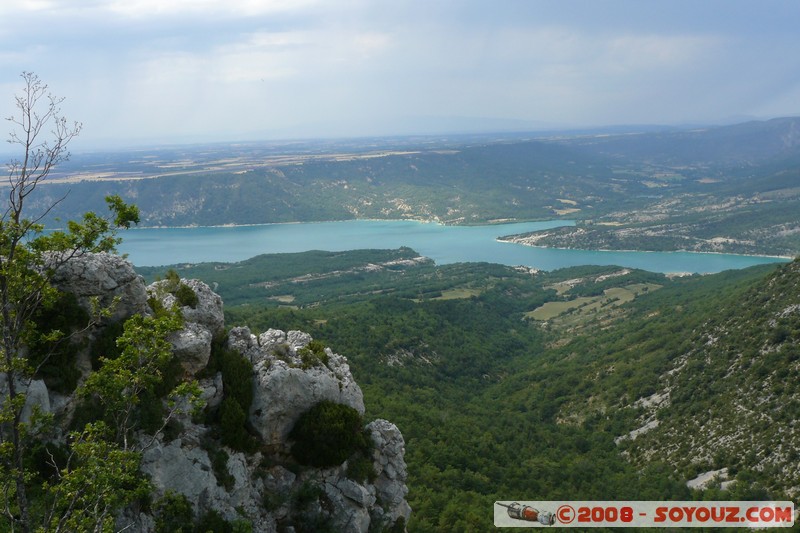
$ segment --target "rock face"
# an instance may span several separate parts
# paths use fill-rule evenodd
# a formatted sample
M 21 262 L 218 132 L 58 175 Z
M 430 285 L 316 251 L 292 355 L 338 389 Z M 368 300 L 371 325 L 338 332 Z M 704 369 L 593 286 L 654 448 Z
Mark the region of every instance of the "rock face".
M 180 285 L 190 288 L 197 298 L 197 302 L 190 305 L 182 305 L 178 298 L 174 293 L 172 282 L 165 280 L 151 284 L 147 288 L 148 297 L 156 299 L 164 308 L 179 307 L 184 320 L 184 329 L 171 335 L 170 340 L 173 345 L 173 350 L 188 374 L 193 375 L 207 366 L 211 351 L 212 341 L 216 337 L 224 334 L 224 318 L 223 303 L 221 297 L 215 293 L 203 282 L 196 280 L 180 280 Z
M 321 401 L 326 400 L 347 405 L 357 410 L 360 414 L 364 413 L 363 393 L 353 378 L 346 359 L 326 348 L 327 363 L 319 362 L 310 367 L 299 354 L 308 346 L 312 339 L 308 334 L 297 331 L 284 332 L 280 330 L 271 329 L 257 337 L 246 328 L 235 328 L 230 334 L 229 347 L 236 349 L 249 358 L 254 367 L 253 398 L 248 420 L 263 442 L 272 446 L 285 446 L 290 432 L 300 415 Z
M 46 386 L 43 380 L 19 379 L 14 380 L 16 391 L 24 392 L 25 396 L 25 402 L 21 412 L 21 420 L 26 423 L 30 421 L 35 409 L 43 414 L 52 413 L 50 397 Z M 5 401 L 9 392 L 8 374 L 4 373 L 0 373 L 0 402 Z
M 377 420 L 367 425 L 375 445 L 372 456 L 376 478 L 372 483 L 362 484 L 346 477 L 342 469 L 333 469 L 325 479 L 323 489 L 333 508 L 330 519 L 336 531 L 347 533 L 358 533 L 372 531 L 390 527 L 401 519 L 405 524 L 410 517 L 411 509 L 405 499 L 408 490 L 405 483 L 407 476 L 406 465 L 404 459 L 404 440 L 401 433 L 395 425 L 385 420 Z
M 245 426 L 258 441 L 251 454 L 234 450 L 220 444 L 220 427 L 201 423 L 186 416 L 180 417 L 178 434 L 171 437 L 139 435 L 142 452 L 141 471 L 149 477 L 154 488 L 153 502 L 170 491 L 184 496 L 198 517 L 212 510 L 230 522 L 245 520 L 255 533 L 276 533 L 280 531 L 314 530 L 324 523 L 338 532 L 359 533 L 383 530 L 408 519 L 411 510 L 406 501 L 406 471 L 403 436 L 392 423 L 380 419 L 365 426 L 375 444 L 371 459 L 376 478 L 370 483 L 348 478 L 348 463 L 324 470 L 295 464 L 290 458 L 288 436 L 300 415 L 322 400 L 348 405 L 364 415 L 363 391 L 354 380 L 346 358 L 315 342 L 306 332 L 271 329 L 256 337 L 248 328 L 233 328 L 227 335 L 227 348 L 240 352 L 252 365 L 252 400 Z M 95 296 L 105 306 L 119 298 L 112 320 L 119 321 L 135 313 L 152 314 L 147 298 L 168 309 L 177 304 L 184 319 L 184 328 L 170 337 L 174 352 L 189 377 L 207 368 L 214 340 L 226 337 L 222 299 L 205 284 L 197 280 L 163 281 L 146 286 L 127 261 L 107 254 L 88 254 L 74 259 L 57 272 L 56 287 L 74 293 L 87 309 Z M 220 371 L 199 380 L 200 389 L 209 409 L 217 409 L 226 401 L 224 375 Z M 45 412 L 73 401 L 50 393 L 41 381 L 31 382 L 28 412 L 36 405 Z M 118 517 L 118 527 L 137 532 L 155 532 L 156 517 L 131 507 Z
M 131 264 L 121 257 L 105 253 L 86 253 L 72 258 L 57 269 L 51 283 L 60 290 L 74 294 L 77 298 L 79 303 L 87 312 L 91 312 L 91 298 L 97 298 L 101 306 L 114 309 L 108 322 L 116 322 L 136 314 L 148 313 L 147 294 L 143 278 L 136 274 Z
M 185 321 L 188 323 L 195 323 L 203 327 L 214 336 L 224 333 L 225 326 L 223 304 L 222 298 L 211 290 L 209 286 L 203 282 L 198 280 L 181 280 L 181 283 L 191 288 L 198 298 L 197 304 L 193 306 L 183 306 L 181 310 Z
M 366 426 L 375 445 L 371 459 L 376 478 L 369 484 L 347 477 L 347 463 L 337 467 L 324 469 L 303 468 L 298 475 L 278 464 L 264 469 L 265 457 L 259 452 L 250 456 L 225 448 L 227 489 L 217 476 L 208 452 L 200 444 L 210 429 L 188 422 L 182 437 L 169 443 L 158 442 L 144 453 L 142 467 L 160 493 L 171 491 L 185 495 L 197 513 L 210 508 L 229 520 L 244 516 L 253 523 L 253 532 L 264 533 L 290 531 L 297 523 L 309 527 L 307 520 L 321 520 L 342 533 L 363 533 L 380 530 L 408 520 L 411 510 L 405 499 L 407 471 L 404 459 L 404 440 L 398 428 L 386 420 L 376 420 Z M 249 426 L 267 448 L 284 458 L 291 447 L 287 436 L 301 414 L 320 401 L 327 400 L 345 404 L 364 414 L 363 395 L 351 373 L 346 359 L 326 348 L 322 358 L 319 353 L 308 359 L 312 337 L 305 332 L 271 329 L 257 337 L 247 328 L 233 328 L 228 335 L 228 348 L 238 351 L 253 364 L 253 401 L 248 418 Z M 204 396 L 216 404 L 224 387 L 219 375 L 202 381 Z M 311 494 L 312 501 L 298 504 L 299 494 Z
M 146 314 L 150 313 L 144 279 L 136 273 L 132 265 L 126 260 L 116 255 L 105 253 L 84 253 L 71 258 L 56 269 L 51 279 L 52 285 L 59 290 L 73 294 L 81 307 L 91 315 L 97 305 L 102 309 L 110 310 L 110 314 L 98 320 L 93 328 L 74 334 L 72 341 L 79 345 L 84 344 L 77 352 L 75 364 L 83 378 L 91 371 L 91 364 L 88 344 L 94 341 L 108 325 L 122 321 L 136 314 Z M 43 412 L 53 412 L 66 421 L 71 419 L 76 403 L 71 396 L 49 391 L 43 380 L 33 380 L 26 391 L 27 399 L 23 417 L 29 417 L 35 404 Z M 49 258 L 54 261 L 54 255 Z
M 191 504 L 198 515 L 212 509 L 229 521 L 235 521 L 245 515 L 251 520 L 253 533 L 273 533 L 277 531 L 275 518 L 262 506 L 265 490 L 264 480 L 254 475 L 260 459 L 260 453 L 250 459 L 240 452 L 229 454 L 225 466 L 229 478 L 227 489 L 216 476 L 209 453 L 191 438 L 183 439 L 179 438 L 167 444 L 158 441 L 144 452 L 141 468 L 150 478 L 155 488 L 162 493 L 169 491 L 184 495 Z
M 242 453 L 230 452 L 226 461 L 227 489 L 217 477 L 208 452 L 198 444 L 197 434 L 204 431 L 198 425 L 188 431 L 189 435 L 166 444 L 158 441 L 144 452 L 141 468 L 151 479 L 159 493 L 170 491 L 185 495 L 197 514 L 212 509 L 230 521 L 247 517 L 252 524 L 254 533 L 271 533 L 288 530 L 280 524 L 298 520 L 302 522 L 304 514 L 320 517 L 338 531 L 344 533 L 365 533 L 392 526 L 400 519 L 407 521 L 412 511 L 405 500 L 407 489 L 405 483 L 406 474 L 402 436 L 394 425 L 384 420 L 378 420 L 367 426 L 377 443 L 372 458 L 377 477 L 373 483 L 361 483 L 347 477 L 347 465 L 323 470 L 305 470 L 298 476 L 279 464 L 265 469 L 260 466 L 264 457 L 259 453 L 249 457 Z M 298 509 L 292 500 L 311 487 L 317 487 L 321 498 Z M 140 518 L 137 524 L 150 523 Z M 140 525 L 141 532 L 151 530 Z
M 411 513 L 411 509 L 405 499 L 408 491 L 406 484 L 407 474 L 406 464 L 404 460 L 405 446 L 404 439 L 399 429 L 389 421 L 380 419 L 372 422 L 366 427 L 370 431 L 375 447 L 373 454 L 374 465 L 377 476 L 374 483 L 377 499 L 382 506 L 375 508 L 374 512 L 385 522 L 394 523 L 400 518 L 407 522 Z
M 399 521 L 406 522 L 412 512 L 405 499 L 407 473 L 404 459 L 405 443 L 396 425 L 384 420 L 377 420 L 365 426 L 375 445 L 371 459 L 376 478 L 369 484 L 347 477 L 347 463 L 337 467 L 324 469 L 303 468 L 298 476 L 279 464 L 264 469 L 265 457 L 259 452 L 250 456 L 225 448 L 227 489 L 216 473 L 208 452 L 200 445 L 210 429 L 188 422 L 182 437 L 169 443 L 158 441 L 143 454 L 142 470 L 149 474 L 159 493 L 176 492 L 185 495 L 197 513 L 212 509 L 231 521 L 244 516 L 252 522 L 254 533 L 288 531 L 301 522 L 308 531 L 310 517 L 327 522 L 334 530 L 344 533 L 365 533 L 391 527 Z M 326 348 L 323 358 L 308 360 L 311 336 L 302 332 L 271 329 L 257 337 L 247 328 L 233 328 L 228 334 L 228 347 L 244 355 L 253 365 L 253 401 L 247 421 L 262 443 L 282 457 L 290 450 L 288 435 L 301 414 L 320 401 L 327 400 L 345 404 L 364 414 L 363 394 L 353 378 L 345 358 Z M 202 382 L 204 397 L 217 404 L 224 384 L 219 374 Z M 313 501 L 296 504 L 300 494 L 310 494 Z M 137 520 L 136 524 L 146 524 L 148 520 Z

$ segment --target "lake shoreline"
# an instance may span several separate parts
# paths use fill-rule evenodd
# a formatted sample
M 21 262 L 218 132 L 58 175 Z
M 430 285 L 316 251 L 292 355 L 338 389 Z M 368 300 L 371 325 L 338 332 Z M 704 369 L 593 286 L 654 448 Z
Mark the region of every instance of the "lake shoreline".
M 684 250 L 647 250 L 625 249 L 602 249 L 548 246 L 530 244 L 500 237 L 496 240 L 502 243 L 523 245 L 528 247 L 549 250 L 566 250 L 581 251 L 605 253 L 605 252 L 612 253 L 618 252 L 625 253 L 662 253 L 666 254 L 673 253 L 706 254 L 710 255 L 733 256 L 731 255 L 746 257 L 777 259 L 792 261 L 798 256 L 790 256 L 766 254 L 756 254 L 723 252 L 702 251 Z
M 574 226 L 576 221 L 572 219 L 549 218 L 543 219 L 497 219 L 490 221 L 462 224 L 455 224 L 437 219 L 408 218 L 404 219 L 373 218 L 354 218 L 350 219 L 338 219 L 311 221 L 267 222 L 262 223 L 240 224 L 194 225 L 162 226 L 138 226 L 127 229 L 130 230 L 173 229 L 203 229 L 256 227 L 282 225 L 324 224 L 362 221 L 373 222 L 415 222 L 423 224 L 434 224 L 447 227 L 469 227 L 500 226 L 513 224 L 536 223 L 541 223 L 557 221 L 563 221 L 565 226 Z
M 575 221 L 559 220 L 474 226 L 449 226 L 438 223 L 409 220 L 374 220 L 353 219 L 343 221 L 176 228 L 135 228 L 125 234 L 119 251 L 128 255 L 133 264 L 143 267 L 206 262 L 234 263 L 264 254 L 302 252 L 311 250 L 340 251 L 367 249 L 393 249 L 407 247 L 432 260 L 438 265 L 457 263 L 480 262 L 527 267 L 548 271 L 570 266 L 587 265 L 614 265 L 664 273 L 684 272 L 711 273 L 729 269 L 743 268 L 755 264 L 783 261 L 787 259 L 729 254 L 709 254 L 693 252 L 629 252 L 580 250 L 525 246 L 511 246 L 499 237 L 572 225 Z
M 472 224 L 449 224 L 437 219 L 418 219 L 414 218 L 402 219 L 355 218 L 338 220 L 310 221 L 272 222 L 248 224 L 195 225 L 181 226 L 139 226 L 131 228 L 125 231 L 185 229 L 222 229 L 253 228 L 288 225 L 298 225 L 344 223 L 365 221 L 378 223 L 411 222 L 457 228 L 486 227 L 498 227 L 515 224 L 563 222 L 563 226 L 575 226 L 577 222 L 573 219 L 544 219 L 518 220 L 504 219 Z M 546 250 L 566 250 L 592 252 L 649 253 L 683 253 L 749 257 L 785 260 L 790 261 L 794 260 L 796 256 L 769 254 L 682 250 L 650 250 L 628 249 L 588 248 L 546 246 L 530 244 L 520 240 L 514 240 L 515 234 L 496 237 L 496 242 L 516 244 Z

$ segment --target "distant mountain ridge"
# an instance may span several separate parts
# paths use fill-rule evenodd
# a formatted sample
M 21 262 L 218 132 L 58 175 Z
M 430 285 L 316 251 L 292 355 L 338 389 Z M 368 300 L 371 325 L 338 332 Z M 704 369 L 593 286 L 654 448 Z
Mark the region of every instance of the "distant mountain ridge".
M 682 130 L 625 135 L 611 135 L 604 137 L 595 137 L 583 141 L 583 146 L 594 153 L 665 164 L 713 164 L 718 165 L 753 164 L 773 159 L 780 159 L 795 156 L 800 152 L 800 117 L 787 117 L 761 121 L 752 121 L 733 125 Z M 568 140 L 567 144 L 575 144 Z
M 83 157 L 80 168 L 75 166 L 42 190 L 34 209 L 42 212 L 57 203 L 47 216 L 50 227 L 58 220 L 76 219 L 87 209 L 104 210 L 103 197 L 115 193 L 138 205 L 144 226 L 204 226 L 357 219 L 411 219 L 460 224 L 563 218 L 598 224 L 588 238 L 557 245 L 584 248 L 620 247 L 647 250 L 682 250 L 793 255 L 800 251 L 800 118 L 783 118 L 714 128 L 622 134 L 592 134 L 522 139 L 518 136 L 468 136 L 460 140 L 423 138 L 398 140 L 364 140 L 365 144 L 332 143 L 287 145 L 257 144 L 189 147 Z M 612 230 L 621 235 L 605 235 Z

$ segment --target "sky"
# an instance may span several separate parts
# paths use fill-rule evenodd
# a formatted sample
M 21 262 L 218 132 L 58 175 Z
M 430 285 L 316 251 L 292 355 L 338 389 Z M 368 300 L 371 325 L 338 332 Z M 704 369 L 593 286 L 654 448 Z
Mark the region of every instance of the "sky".
M 35 72 L 56 95 L 64 97 L 63 115 L 83 123 L 83 132 L 72 146 L 85 147 L 119 144 L 248 140 L 577 128 L 627 124 L 714 124 L 800 114 L 800 2 L 794 0 L 60 0 L 4 0 L 0 5 L 0 111 L 5 118 L 14 113 L 14 95 L 21 94 L 23 70 Z

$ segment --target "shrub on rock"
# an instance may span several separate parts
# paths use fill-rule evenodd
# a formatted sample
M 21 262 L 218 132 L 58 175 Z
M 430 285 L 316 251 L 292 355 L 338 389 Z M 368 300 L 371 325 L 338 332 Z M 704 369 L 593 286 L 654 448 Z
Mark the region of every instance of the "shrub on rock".
M 294 442 L 291 451 L 294 458 L 301 464 L 322 468 L 337 466 L 358 452 L 366 452 L 370 446 L 370 440 L 363 427 L 363 420 L 358 411 L 349 406 L 328 401 L 321 401 L 307 411 L 298 419 L 289 436 Z

